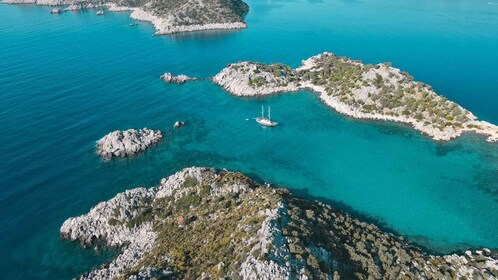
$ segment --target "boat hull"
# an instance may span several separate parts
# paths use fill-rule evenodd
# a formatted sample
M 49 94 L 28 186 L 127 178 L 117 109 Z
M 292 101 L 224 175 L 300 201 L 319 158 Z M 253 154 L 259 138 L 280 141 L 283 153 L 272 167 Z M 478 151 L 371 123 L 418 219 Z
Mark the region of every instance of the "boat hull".
M 278 125 L 278 123 L 265 118 L 256 118 L 256 122 L 261 125 L 271 127 Z

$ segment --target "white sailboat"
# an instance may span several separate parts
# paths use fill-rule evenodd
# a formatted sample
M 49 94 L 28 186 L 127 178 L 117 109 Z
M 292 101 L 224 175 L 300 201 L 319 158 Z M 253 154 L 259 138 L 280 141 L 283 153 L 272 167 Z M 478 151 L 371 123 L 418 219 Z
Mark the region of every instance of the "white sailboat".
M 262 113 L 261 117 L 256 118 L 256 122 L 260 124 L 261 125 L 271 127 L 278 125 L 278 123 L 273 121 L 271 121 L 270 112 L 270 106 L 268 106 L 268 118 L 265 118 L 264 115 L 264 108 L 262 105 Z

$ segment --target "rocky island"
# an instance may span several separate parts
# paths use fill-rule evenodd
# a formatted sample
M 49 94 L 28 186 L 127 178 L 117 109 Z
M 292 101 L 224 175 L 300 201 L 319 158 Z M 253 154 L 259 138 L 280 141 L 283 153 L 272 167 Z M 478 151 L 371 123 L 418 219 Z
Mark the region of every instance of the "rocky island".
M 96 153 L 104 159 L 109 160 L 115 157 L 125 157 L 137 154 L 147 149 L 158 142 L 162 139 L 162 133 L 158 130 L 153 130 L 146 128 L 137 130 L 131 129 L 124 131 L 113 131 L 105 136 L 96 143 Z
M 318 93 L 322 102 L 343 114 L 353 118 L 393 121 L 411 125 L 415 129 L 427 135 L 435 140 L 449 140 L 457 137 L 466 132 L 473 132 L 484 135 L 489 142 L 498 141 L 498 127 L 490 123 L 478 120 L 472 113 L 446 98 L 435 93 L 430 86 L 421 82 L 414 81 L 410 75 L 386 63 L 374 65 L 365 64 L 348 58 L 336 56 L 331 53 L 323 53 L 304 60 L 299 68 L 294 69 L 282 64 L 267 64 L 252 62 L 242 62 L 229 65 L 212 78 L 213 82 L 224 88 L 230 93 L 237 96 L 259 96 L 287 92 L 293 92 L 303 89 L 310 89 Z
M 61 11 L 72 11 L 93 8 L 108 7 L 109 11 L 131 11 L 130 17 L 137 20 L 149 22 L 153 24 L 156 30 L 156 34 L 170 34 L 174 33 L 207 30 L 236 29 L 246 28 L 246 25 L 243 19 L 249 8 L 247 4 L 240 0 L 205 0 L 201 1 L 187 0 L 177 0 L 169 1 L 153 0 L 137 1 L 111 0 L 105 1 L 87 0 L 4 0 L 2 3 L 11 4 L 33 4 L 51 6 L 65 6 Z
M 196 78 L 190 77 L 186 75 L 182 74 L 175 76 L 168 72 L 160 76 L 160 79 L 164 81 L 166 83 L 171 83 L 182 84 L 189 81 L 194 81 L 198 79 Z
M 431 255 L 405 242 L 402 238 L 382 231 L 374 225 L 359 220 L 326 204 L 295 197 L 286 190 L 259 184 L 240 173 L 216 170 L 209 168 L 188 168 L 162 180 L 158 186 L 150 188 L 137 188 L 120 193 L 108 201 L 101 202 L 84 215 L 66 220 L 59 231 L 62 237 L 79 243 L 86 247 L 107 246 L 117 248 L 119 253 L 111 262 L 83 275 L 81 279 L 149 279 L 154 277 L 160 279 L 387 279 L 498 279 L 498 264 L 496 252 L 486 249 L 462 254 L 442 255 Z

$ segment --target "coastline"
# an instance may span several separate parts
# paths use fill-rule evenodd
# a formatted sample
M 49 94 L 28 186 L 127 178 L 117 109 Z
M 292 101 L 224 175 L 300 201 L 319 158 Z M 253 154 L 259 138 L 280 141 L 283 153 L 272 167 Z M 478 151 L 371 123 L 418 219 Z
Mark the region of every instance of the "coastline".
M 320 100 L 328 106 L 340 113 L 351 118 L 368 120 L 391 121 L 409 125 L 409 126 L 436 141 L 448 141 L 456 138 L 460 136 L 464 133 L 475 133 L 486 137 L 486 141 L 491 143 L 498 142 L 497 127 L 485 121 L 477 121 L 474 123 L 483 126 L 483 129 L 468 128 L 464 128 L 457 130 L 447 130 L 442 132 L 430 127 L 421 122 L 406 117 L 398 116 L 393 116 L 377 114 L 368 114 L 355 109 L 355 108 L 342 104 L 339 100 L 328 97 L 323 88 L 312 85 L 309 85 L 303 89 L 309 89 L 319 94 Z
M 486 248 L 459 254 L 432 255 L 408 243 L 401 237 L 381 230 L 375 225 L 362 221 L 327 204 L 296 197 L 286 190 L 262 185 L 237 172 L 221 171 L 205 167 L 190 167 L 161 180 L 158 186 L 146 189 L 142 187 L 128 190 L 94 206 L 87 214 L 67 219 L 60 228 L 61 237 L 79 243 L 84 247 L 92 247 L 98 244 L 119 249 L 119 254 L 109 263 L 82 275 L 80 279 L 107 278 L 119 277 L 133 279 L 170 277 L 182 279 L 206 278 L 269 279 L 328 279 L 369 277 L 373 279 L 426 278 L 431 279 L 468 278 L 495 279 L 498 275 L 498 264 L 496 252 Z
M 136 20 L 149 23 L 154 27 L 155 31 L 154 35 L 168 35 L 178 33 L 213 30 L 224 30 L 243 29 L 247 28 L 247 24 L 242 21 L 238 22 L 216 23 L 184 25 L 177 26 L 173 25 L 171 17 L 166 18 L 162 18 L 151 13 L 139 7 L 121 6 L 115 3 L 92 4 L 92 3 L 85 4 L 79 9 L 72 9 L 68 8 L 76 2 L 74 1 L 67 1 L 59 2 L 55 0 L 5 0 L 0 2 L 0 4 L 7 4 L 11 5 L 20 4 L 31 4 L 41 6 L 52 6 L 65 5 L 69 6 L 62 11 L 75 11 L 88 8 L 96 8 L 105 7 L 112 12 L 130 12 L 130 18 Z
M 213 77 L 212 81 L 234 96 L 256 97 L 274 94 L 289 93 L 308 89 L 316 93 L 324 104 L 342 114 L 357 119 L 391 121 L 410 125 L 414 129 L 437 141 L 448 141 L 458 137 L 465 133 L 471 132 L 485 136 L 487 142 L 498 142 L 498 127 L 488 122 L 479 120 L 470 112 L 459 105 L 438 95 L 427 85 L 418 88 L 421 95 L 428 96 L 437 102 L 461 112 L 464 118 L 461 124 L 447 125 L 443 127 L 436 127 L 433 122 L 424 117 L 417 119 L 411 116 L 404 116 L 405 108 L 401 107 L 394 110 L 389 110 L 385 113 L 373 112 L 367 112 L 363 108 L 367 106 L 361 106 L 356 103 L 348 104 L 338 95 L 331 94 L 335 85 L 325 82 L 322 86 L 299 77 L 303 75 L 324 70 L 317 61 L 327 56 L 336 57 L 330 53 L 323 53 L 302 61 L 301 67 L 291 69 L 285 65 L 275 64 L 269 65 L 252 62 L 242 62 L 229 65 Z M 365 83 L 375 75 L 380 76 L 392 83 L 397 83 L 397 79 L 404 79 L 407 74 L 398 69 L 385 64 L 377 64 L 362 74 L 360 82 L 364 85 L 352 84 L 353 89 L 348 94 L 355 97 L 363 104 L 370 101 L 371 95 L 381 90 Z M 356 61 L 340 57 L 341 63 L 350 64 L 352 68 L 366 68 L 367 66 Z M 275 69 L 280 70 L 290 76 L 275 75 L 267 71 L 267 68 Z M 411 87 L 417 87 L 420 82 L 408 81 L 407 84 Z M 448 118 L 452 120 L 454 116 L 444 116 L 440 119 Z M 379 104 L 371 103 L 374 107 Z M 379 111 L 386 110 L 378 107 Z
M 4 156 L 7 169 L 2 184 L 11 187 L 6 193 L 3 238 L 5 278 L 34 278 L 38 275 L 73 279 L 111 259 L 107 251 L 94 252 L 92 247 L 82 250 L 78 244 L 59 239 L 59 228 L 66 219 L 85 214 L 94 206 L 129 188 L 154 186 L 163 178 L 186 166 L 201 164 L 243 170 L 253 178 L 278 182 L 281 186 L 302 187 L 301 196 L 309 194 L 311 200 L 322 198 L 332 206 L 334 197 L 345 203 L 341 208 L 354 217 L 394 233 L 427 245 L 428 252 L 462 249 L 480 250 L 475 244 L 482 244 L 496 252 L 495 234 L 485 234 L 496 232 L 493 189 L 497 186 L 493 176 L 498 157 L 496 144 L 489 145 L 474 134 L 448 143 L 438 143 L 403 125 L 342 117 L 318 102 L 319 95 L 311 90 L 299 91 L 299 95 L 275 96 L 254 99 L 231 96 L 216 86 L 200 81 L 183 87 L 163 84 L 157 78 L 164 70 L 209 77 L 233 60 L 208 66 L 203 58 L 229 53 L 231 46 L 242 46 L 246 37 L 254 33 L 250 29 L 238 34 L 231 44 L 217 44 L 211 37 L 206 44 L 192 44 L 199 36 L 177 38 L 151 38 L 153 31 L 145 22 L 128 29 L 129 14 L 107 14 L 107 18 L 95 16 L 95 10 L 52 16 L 46 13 L 52 8 L 29 6 L 3 6 L 5 28 L 11 24 L 12 37 L 4 36 L 5 55 L 17 60 L 5 61 L 3 85 L 7 104 L 12 104 L 3 119 L 11 129 L 7 136 Z M 167 134 L 168 141 L 139 157 L 107 163 L 95 157 L 94 141 L 114 129 L 140 128 L 147 124 L 153 128 L 170 129 L 177 115 L 185 118 L 191 124 L 178 133 Z M 269 103 L 284 126 L 273 129 L 262 129 L 251 120 L 244 122 L 243 117 L 256 115 L 260 103 Z M 248 59 L 275 60 L 278 44 L 267 46 L 268 54 L 260 53 L 265 43 L 258 41 L 243 50 Z M 79 50 L 78 43 L 83 50 L 102 45 L 109 46 L 98 52 L 81 52 L 77 59 L 70 57 L 71 67 L 80 79 L 73 79 L 66 67 L 68 50 Z M 462 93 L 479 103 L 493 106 L 494 102 L 485 102 L 489 86 L 477 91 L 462 89 Z M 295 51 L 292 65 L 298 66 L 296 52 L 314 54 L 313 48 L 321 43 L 312 41 L 307 45 L 295 45 L 282 53 Z M 432 66 L 444 65 L 445 57 L 428 57 L 426 67 L 443 71 Z M 441 84 L 459 80 L 449 71 L 436 80 Z M 327 31 L 321 47 L 334 44 L 325 40 L 337 41 L 333 31 Z M 455 63 L 475 66 L 456 50 Z M 409 223 L 421 216 L 420 208 L 428 211 L 426 223 Z M 402 213 L 398 223 L 392 216 L 370 210 L 380 207 L 387 213 Z M 477 85 L 485 82 L 468 78 L 459 84 Z M 273 21 L 263 18 L 269 29 L 255 28 L 268 35 Z M 471 71 L 482 77 L 485 69 L 479 64 Z M 395 202 L 377 200 L 371 189 Z M 486 107 L 475 105 L 475 115 L 485 114 Z M 396 44 L 390 44 L 386 51 L 396 57 Z M 132 59 L 127 53 L 144 53 L 139 59 Z M 107 58 L 126 56 L 126 61 L 114 58 L 107 68 Z M 369 57 L 371 50 L 360 51 L 358 57 Z M 310 34 L 312 27 L 306 27 L 297 34 Z M 417 63 L 409 64 L 412 69 L 425 71 Z M 351 202 L 340 191 L 359 200 Z M 439 235 L 430 235 L 440 227 L 444 232 Z M 227 143 L 222 149 L 209 143 Z M 248 22 L 251 28 L 256 24 L 252 15 Z M 87 68 L 87 61 L 101 62 Z M 93 40 L 78 40 L 78 36 L 87 36 Z M 111 67 L 124 75 L 112 75 Z M 101 73 L 100 79 L 94 80 L 92 75 Z M 25 27 L 44 20 L 31 29 Z M 425 59 L 411 58 L 423 64 Z M 232 158 L 228 153 L 240 150 Z M 234 117 L 220 116 L 220 111 Z M 414 231 L 404 231 L 412 224 Z M 144 65 L 156 66 L 154 71 Z M 364 201 L 357 198 L 366 193 Z M 353 45 L 346 37 L 345 44 Z M 366 44 L 358 36 L 358 43 Z M 474 50 L 484 53 L 482 47 Z M 478 201 L 475 196 L 487 198 Z M 99 22 L 89 26 L 86 22 Z M 403 193 L 410 199 L 403 200 Z M 212 51 L 207 45 L 215 45 Z M 446 243 L 440 245 L 446 235 Z
M 110 160 L 116 157 L 126 157 L 135 155 L 144 151 L 157 144 L 163 137 L 161 130 L 154 130 L 146 128 L 136 130 L 134 129 L 123 130 L 125 131 L 116 130 L 109 133 L 96 142 L 96 153 L 105 160 Z
M 129 7 L 125 6 L 119 6 L 113 3 L 108 3 L 104 5 L 108 7 L 109 11 L 118 12 L 131 11 L 130 18 L 136 20 L 150 23 L 156 30 L 155 35 L 166 35 L 178 33 L 211 30 L 219 30 L 242 29 L 246 28 L 247 26 L 244 22 L 224 23 L 207 24 L 201 25 L 179 26 L 172 26 L 170 22 L 168 22 L 164 19 L 156 16 L 151 13 L 140 8 Z

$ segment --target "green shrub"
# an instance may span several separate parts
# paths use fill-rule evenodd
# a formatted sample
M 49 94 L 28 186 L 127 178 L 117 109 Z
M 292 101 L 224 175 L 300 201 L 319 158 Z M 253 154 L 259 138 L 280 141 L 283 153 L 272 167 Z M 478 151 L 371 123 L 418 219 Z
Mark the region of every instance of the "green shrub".
M 198 180 L 194 177 L 190 176 L 187 176 L 182 184 L 182 188 L 189 188 L 194 187 L 198 184 Z
M 200 196 L 193 194 L 195 195 L 185 195 L 179 198 L 175 203 L 178 210 L 185 212 L 185 211 L 189 210 L 190 206 L 195 207 L 199 205 L 201 200 Z
M 108 223 L 109 225 L 114 226 L 118 224 L 118 220 L 114 219 L 115 218 L 110 218 L 109 220 L 108 218 Z

